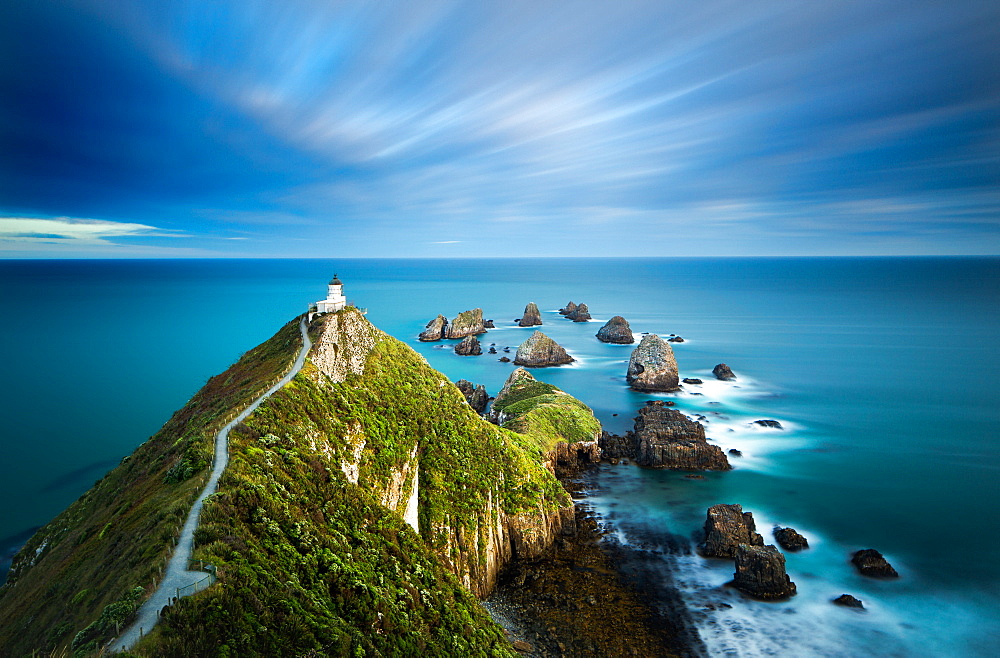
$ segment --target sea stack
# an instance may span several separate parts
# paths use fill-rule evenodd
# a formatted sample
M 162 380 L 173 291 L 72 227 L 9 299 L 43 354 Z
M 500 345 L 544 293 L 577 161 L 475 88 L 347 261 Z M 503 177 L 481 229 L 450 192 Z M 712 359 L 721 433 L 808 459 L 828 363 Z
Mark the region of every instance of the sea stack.
M 575 307 L 572 311 L 567 313 L 565 316 L 575 322 L 585 322 L 592 319 L 586 304 L 582 303 Z
M 447 318 L 443 315 L 439 315 L 429 322 L 426 326 L 425 330 L 419 335 L 418 340 L 425 342 L 429 342 L 441 340 L 445 336 L 447 328 L 448 322 Z
M 523 314 L 517 324 L 521 327 L 525 327 L 538 326 L 543 324 L 538 307 L 534 302 L 529 302 L 526 306 Z
M 530 367 L 541 367 L 559 365 L 569 363 L 574 360 L 565 350 L 553 340 L 541 332 L 536 330 L 528 339 L 518 347 L 514 361 L 515 364 Z
M 634 459 L 638 465 L 655 468 L 686 470 L 728 470 L 732 468 L 725 455 L 719 447 L 708 443 L 705 438 L 704 426 L 690 419 L 682 413 L 665 405 L 660 401 L 649 401 L 635 419 L 634 429 L 623 438 L 605 433 L 602 437 L 602 449 L 608 444 L 607 453 L 611 456 Z
M 736 379 L 735 375 L 728 365 L 721 363 L 714 366 L 713 373 L 717 379 L 725 381 L 731 381 Z
M 898 578 L 899 574 L 888 562 L 880 552 L 874 549 L 864 549 L 854 553 L 851 560 L 861 574 L 867 576 L 875 578 Z
M 779 545 L 787 551 L 796 552 L 805 549 L 809 547 L 807 539 L 791 527 L 781 527 L 775 526 L 773 530 L 773 534 Z
M 483 385 L 476 385 L 463 379 L 456 382 L 456 386 L 461 391 L 469 405 L 478 413 L 482 414 L 486 409 L 489 399 L 488 393 Z
M 639 344 L 632 352 L 629 363 L 626 378 L 632 389 L 640 391 L 673 391 L 678 389 L 679 379 L 678 368 L 672 349 L 668 343 L 655 334 L 648 334 L 642 338 Z
M 568 315 L 576 310 L 577 306 L 573 301 L 569 301 L 565 307 L 559 310 L 560 315 Z
M 796 587 L 787 574 L 785 566 L 785 557 L 772 545 L 760 546 L 741 544 L 735 549 L 735 571 L 733 584 L 739 589 L 756 598 L 770 600 L 788 598 L 796 593 Z
M 614 316 L 597 332 L 596 337 L 602 342 L 616 344 L 629 344 L 634 343 L 634 336 L 626 319 L 621 316 Z
M 470 335 L 463 338 L 461 342 L 456 345 L 454 349 L 455 353 L 462 356 L 478 355 L 482 354 L 481 344 L 475 336 Z
M 477 308 L 460 313 L 451 323 L 446 330 L 446 337 L 452 339 L 463 338 L 467 336 L 486 333 L 486 329 L 484 326 L 482 308 Z
M 705 540 L 699 547 L 701 554 L 707 557 L 734 557 L 738 548 L 741 544 L 762 547 L 764 543 L 762 536 L 757 533 L 752 513 L 742 511 L 742 507 L 737 504 L 717 504 L 708 509 L 706 522 L 704 527 L 705 535 Z

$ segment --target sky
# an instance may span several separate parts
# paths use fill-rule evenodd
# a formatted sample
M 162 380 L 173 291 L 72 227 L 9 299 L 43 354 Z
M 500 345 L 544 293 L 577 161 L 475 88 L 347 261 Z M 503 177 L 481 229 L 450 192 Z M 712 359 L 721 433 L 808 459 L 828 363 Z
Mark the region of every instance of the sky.
M 992 0 L 735 1 L 373 2 L 217 0 L 4 0 L 0 5 L 0 258 L 646 256 L 1000 255 L 1000 4 Z

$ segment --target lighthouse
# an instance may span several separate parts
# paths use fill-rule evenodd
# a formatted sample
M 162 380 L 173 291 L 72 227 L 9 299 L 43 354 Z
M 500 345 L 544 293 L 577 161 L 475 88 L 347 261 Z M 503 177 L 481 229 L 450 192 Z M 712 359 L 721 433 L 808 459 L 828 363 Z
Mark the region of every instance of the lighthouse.
M 328 291 L 327 298 L 316 302 L 316 311 L 320 313 L 325 313 L 338 311 L 344 309 L 348 303 L 343 293 L 343 283 L 335 273 L 328 285 Z

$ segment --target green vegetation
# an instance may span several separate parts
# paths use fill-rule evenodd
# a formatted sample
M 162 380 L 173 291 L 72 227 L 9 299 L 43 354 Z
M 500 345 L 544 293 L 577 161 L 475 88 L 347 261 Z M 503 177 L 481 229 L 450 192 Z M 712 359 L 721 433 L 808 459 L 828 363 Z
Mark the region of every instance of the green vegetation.
M 561 440 L 571 443 L 596 440 L 601 433 L 601 426 L 588 406 L 554 386 L 537 380 L 522 367 L 513 372 L 491 408 L 506 418 L 503 427 L 519 433 L 530 439 L 543 451 L 551 450 L 555 443 Z
M 21 656 L 36 651 L 59 653 L 68 651 L 75 637 L 87 628 L 86 640 L 76 646 L 84 655 L 89 647 L 100 646 L 114 635 L 122 606 L 108 608 L 129 599 L 137 586 L 152 591 L 192 502 L 203 485 L 211 459 L 213 437 L 232 411 L 245 407 L 289 367 L 301 343 L 297 318 L 281 329 L 273 338 L 247 353 L 227 371 L 213 378 L 152 437 L 47 525 L 40 529 L 15 557 L 7 583 L 0 590 L 0 644 L 4 655 Z
M 354 309 L 319 317 L 309 329 L 316 345 L 301 373 L 230 432 L 230 461 L 215 494 L 207 500 L 195 538 L 196 557 L 216 565 L 218 582 L 199 594 L 179 600 L 133 651 L 140 656 L 368 655 L 511 656 L 509 644 L 472 594 L 488 592 L 514 532 L 537 544 L 552 517 L 572 504 L 567 492 L 541 463 L 558 440 L 580 440 L 600 428 L 589 409 L 556 389 L 531 379 L 533 396 L 518 387 L 505 402 L 520 433 L 485 422 L 471 410 L 456 387 L 409 348 L 375 329 Z M 266 388 L 290 363 L 300 343 L 294 321 L 223 374 L 213 379 L 148 442 L 28 543 L 16 560 L 16 575 L 0 594 L 0 643 L 13 654 L 70 649 L 85 656 L 113 637 L 138 600 L 141 586 L 150 591 L 211 461 L 211 439 L 228 416 Z M 418 482 L 418 533 L 402 519 L 416 477 Z

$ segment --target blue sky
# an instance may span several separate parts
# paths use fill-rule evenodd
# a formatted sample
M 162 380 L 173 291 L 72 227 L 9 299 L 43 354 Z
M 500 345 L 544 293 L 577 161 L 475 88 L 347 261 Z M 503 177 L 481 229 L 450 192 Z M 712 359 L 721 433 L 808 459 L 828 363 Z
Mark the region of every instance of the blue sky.
M 701 2 L 338 2 L 7 0 L 0 5 L 0 257 L 371 256 L 607 256 L 1000 254 L 1000 3 L 973 1 Z

